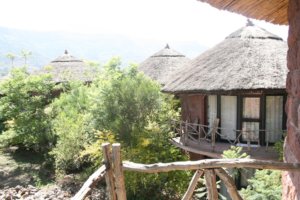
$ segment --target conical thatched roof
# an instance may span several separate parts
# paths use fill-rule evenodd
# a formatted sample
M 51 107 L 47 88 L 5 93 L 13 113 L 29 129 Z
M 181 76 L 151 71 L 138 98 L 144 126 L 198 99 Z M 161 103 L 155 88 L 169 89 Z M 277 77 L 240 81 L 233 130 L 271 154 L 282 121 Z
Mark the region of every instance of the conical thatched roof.
M 166 47 L 145 60 L 139 65 L 138 69 L 143 72 L 148 76 L 153 79 L 157 81 L 161 84 L 164 85 L 168 82 L 169 82 L 175 72 L 177 71 L 190 61 L 190 59 L 186 57 L 182 54 L 170 48 L 167 44 Z
M 287 70 L 286 64 L 287 44 L 281 38 L 259 27 L 250 24 L 242 28 L 231 34 L 222 42 L 211 49 L 205 52 L 193 60 L 173 77 L 173 79 L 162 89 L 167 92 L 178 93 L 204 92 L 202 93 L 214 93 L 250 90 L 273 89 L 285 89 Z
M 287 25 L 288 23 L 288 0 L 233 0 L 197 0 L 199 1 L 208 3 L 213 6 L 219 9 L 226 10 L 237 13 L 242 14 L 245 16 L 256 19 L 263 20 L 276 24 L 282 24 Z
M 81 81 L 86 82 L 90 82 L 94 78 L 96 70 L 93 68 L 89 66 L 84 62 L 82 60 L 78 59 L 71 55 L 66 50 L 64 54 L 61 56 L 52 61 L 46 66 L 41 70 L 35 72 L 35 74 L 48 73 L 52 74 L 53 81 L 57 83 L 62 82 L 73 80 Z

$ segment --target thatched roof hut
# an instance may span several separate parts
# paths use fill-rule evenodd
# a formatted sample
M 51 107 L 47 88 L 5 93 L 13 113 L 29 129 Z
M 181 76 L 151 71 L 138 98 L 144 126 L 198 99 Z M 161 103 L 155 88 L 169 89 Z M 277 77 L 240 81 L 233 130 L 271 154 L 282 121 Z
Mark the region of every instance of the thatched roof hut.
M 287 55 L 287 60 L 289 71 L 287 78 L 286 90 L 288 94 L 288 99 L 285 108 L 288 118 L 288 128 L 287 135 L 285 139 L 284 150 L 284 158 L 285 162 L 299 163 L 300 159 L 300 147 L 299 132 L 296 125 L 299 124 L 299 104 L 300 100 L 299 93 L 300 89 L 299 72 L 300 63 L 299 60 L 300 50 L 299 46 L 300 38 L 300 7 L 299 0 L 274 0 L 270 1 L 240 0 L 200 0 L 198 1 L 206 2 L 218 8 L 236 12 L 252 18 L 265 20 L 277 24 L 289 24 L 289 30 L 288 43 L 289 47 Z M 283 186 L 282 199 L 300 199 L 300 173 L 293 172 L 284 172 L 282 179 Z
M 138 69 L 143 72 L 148 76 L 153 79 L 159 82 L 160 84 L 164 85 L 168 82 L 169 82 L 173 75 L 175 73 L 191 60 L 182 54 L 170 48 L 168 44 L 167 44 L 165 48 L 159 51 L 150 57 L 148 58 L 139 65 Z
M 288 0 L 271 0 L 273 1 L 267 0 L 258 1 L 256 0 L 224 0 L 197 0 L 202 2 L 206 2 L 215 7 L 219 9 L 226 10 L 237 13 L 242 14 L 245 16 L 252 18 L 263 20 L 277 24 L 287 25 L 288 23 Z
M 246 90 L 262 90 L 269 89 L 274 90 L 278 89 L 285 90 L 287 70 L 286 64 L 287 44 L 281 38 L 261 28 L 254 25 L 249 21 L 247 25 L 231 34 L 222 42 L 214 47 L 208 50 L 193 60 L 181 70 L 173 78 L 163 89 L 164 91 L 174 93 L 221 93 L 226 94 L 240 92 Z
M 67 50 L 65 50 L 64 54 L 61 56 L 52 61 L 46 66 L 41 70 L 33 73 L 38 74 L 45 73 L 49 73 L 52 75 L 53 81 L 57 83 L 62 82 L 73 80 L 87 82 L 91 82 L 93 79 L 95 75 L 96 70 L 92 67 L 88 66 L 86 63 L 79 59 L 69 54 Z

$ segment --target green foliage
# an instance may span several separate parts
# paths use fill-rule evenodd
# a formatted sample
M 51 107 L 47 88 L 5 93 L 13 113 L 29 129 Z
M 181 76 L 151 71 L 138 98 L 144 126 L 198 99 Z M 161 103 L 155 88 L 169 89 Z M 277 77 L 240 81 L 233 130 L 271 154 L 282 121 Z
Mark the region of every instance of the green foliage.
M 1 84 L 0 90 L 6 95 L 0 99 L 0 107 L 1 119 L 5 119 L 6 131 L 0 135 L 1 144 L 15 144 L 39 150 L 51 150 L 49 154 L 54 161 L 57 174 L 89 170 L 93 167 L 99 167 L 102 157 L 99 146 L 104 142 L 118 142 L 122 144 L 123 158 L 136 162 L 146 163 L 169 162 L 188 159 L 180 151 L 170 144 L 169 140 L 171 133 L 169 120 L 178 118 L 178 113 L 174 108 L 175 104 L 172 96 L 160 93 L 160 85 L 146 77 L 137 71 L 136 66 L 132 65 L 124 69 L 120 69 L 120 60 L 115 58 L 102 68 L 102 74 L 90 85 L 74 82 L 60 84 L 58 89 L 51 81 L 51 77 L 47 75 L 37 76 L 29 75 L 24 68 L 12 71 L 12 77 Z M 177 172 L 154 174 L 149 175 L 127 172 L 126 177 L 127 196 L 131 199 L 178 199 L 187 187 L 190 179 L 190 172 Z M 50 93 L 56 89 L 63 91 L 55 101 Z M 150 191 L 153 195 L 149 196 Z
M 51 101 L 51 92 L 55 87 L 51 81 L 51 77 L 47 75 L 29 75 L 25 68 L 21 68 L 12 70 L 10 78 L 3 81 L 0 86 L 0 91 L 5 95 L 0 98 L 0 108 L 1 118 L 6 120 L 7 130 L 0 136 L 0 141 L 7 144 L 20 145 L 39 151 L 47 150 L 52 144 L 54 140 L 51 130 L 50 123 L 50 118 L 45 111 L 46 107 Z
M 280 200 L 281 198 L 282 185 L 281 184 L 281 172 L 279 171 L 267 170 L 256 170 L 255 176 L 249 180 L 248 179 L 249 185 L 246 189 L 242 189 L 240 192 L 244 199 L 251 200 Z
M 137 72 L 136 66 L 131 66 L 123 70 L 119 68 L 120 63 L 119 59 L 113 59 L 105 66 L 102 75 L 92 86 L 96 92 L 94 94 L 94 98 L 97 99 L 95 106 L 93 109 L 93 114 L 99 129 L 104 129 L 109 130 L 116 134 L 117 138 L 129 144 L 134 145 L 137 143 L 136 139 L 148 122 L 150 120 L 155 116 L 155 112 L 159 107 L 162 100 L 162 96 L 159 85 Z
M 281 192 L 282 188 L 281 183 L 281 172 L 279 171 L 265 170 L 256 170 L 255 173 L 254 177 L 253 177 L 247 181 L 249 185 L 248 185 L 246 189 L 242 189 L 240 192 L 244 199 L 251 200 L 274 200 L 281 199 Z M 245 153 L 242 153 L 242 148 L 240 147 L 232 147 L 228 150 L 223 152 L 223 158 L 246 158 L 250 157 Z M 236 168 L 233 170 L 228 170 L 231 175 L 236 179 L 239 174 Z M 244 169 L 239 169 L 242 170 L 246 170 Z
M 49 108 L 49 112 L 53 116 L 52 125 L 52 129 L 58 139 L 56 145 L 49 154 L 54 156 L 56 169 L 61 172 L 70 171 L 75 170 L 80 168 L 83 162 L 80 158 L 80 152 L 83 150 L 86 143 L 89 142 L 95 131 L 93 127 L 93 122 L 92 117 L 89 112 L 89 108 L 90 104 L 88 92 L 89 92 L 88 87 L 80 83 L 73 82 L 68 85 L 68 93 L 62 93 L 59 98 L 54 101 Z
M 175 172 L 148 174 L 129 172 L 126 173 L 126 190 L 129 199 L 180 199 L 181 196 L 185 191 L 188 185 L 191 176 L 190 172 L 184 171 L 175 171 Z M 152 124 L 145 130 L 146 132 L 139 139 L 138 145 L 134 147 L 124 149 L 124 155 L 125 159 L 129 159 L 131 161 L 141 163 L 147 163 L 170 162 L 181 160 L 187 160 L 187 156 L 184 155 L 169 142 L 169 135 L 164 127 L 157 124 Z M 148 196 L 150 192 L 151 196 Z
M 242 149 L 243 151 L 242 147 L 235 146 L 231 146 L 230 149 L 224 151 L 222 155 L 222 158 L 232 159 L 235 158 L 249 158 L 249 154 L 248 156 L 247 153 L 244 152 L 243 154 Z
M 55 159 L 57 169 L 63 171 L 79 169 L 83 166 L 89 170 L 92 165 L 98 168 L 102 159 L 102 155 L 100 151 L 100 145 L 105 141 L 113 142 L 116 141 L 122 144 L 122 153 L 123 159 L 138 162 L 145 163 L 168 162 L 188 159 L 181 152 L 170 144 L 169 139 L 171 134 L 170 129 L 169 120 L 178 117 L 178 113 L 173 108 L 174 104 L 171 96 L 160 93 L 160 86 L 155 82 L 137 72 L 135 65 L 124 69 L 120 68 L 120 59 L 112 59 L 102 70 L 101 76 L 89 86 L 71 86 L 68 93 L 61 95 L 52 105 L 52 114 L 55 116 L 52 122 L 54 131 L 58 138 L 57 144 L 51 153 Z M 129 199 L 177 199 L 179 194 L 182 194 L 188 185 L 189 177 L 189 172 L 178 172 L 155 174 L 144 174 L 128 172 L 126 175 L 126 179 L 127 194 Z M 148 196 L 149 192 L 156 195 Z
M 232 159 L 235 158 L 248 158 L 251 157 L 244 152 L 242 152 L 243 148 L 241 147 L 235 146 L 231 146 L 230 149 L 223 151 L 222 158 Z M 247 170 L 245 169 L 241 169 L 233 168 L 231 169 L 227 169 L 228 173 L 236 180 L 241 172 L 243 170 Z
M 275 143 L 273 149 L 274 147 L 275 151 L 277 151 L 279 155 L 279 161 L 283 161 L 283 157 L 284 155 L 283 150 L 284 140 L 282 140 L 284 139 L 280 140 Z

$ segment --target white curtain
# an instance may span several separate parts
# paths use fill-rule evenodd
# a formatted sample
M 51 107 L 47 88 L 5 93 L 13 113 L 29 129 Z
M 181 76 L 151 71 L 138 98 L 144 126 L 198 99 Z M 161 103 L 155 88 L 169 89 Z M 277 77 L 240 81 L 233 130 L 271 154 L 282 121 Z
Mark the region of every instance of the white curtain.
M 283 108 L 283 96 L 267 96 L 266 99 L 266 142 L 270 142 L 273 143 L 281 139 L 282 135 L 282 128 Z
M 222 137 L 224 139 L 236 140 L 236 132 L 233 130 L 236 130 L 237 116 L 237 97 L 235 96 L 221 96 L 221 126 L 226 130 L 222 130 L 222 135 L 227 135 Z
M 215 95 L 209 95 L 208 97 L 207 118 L 208 126 L 212 126 L 214 121 L 217 117 L 217 96 Z
M 259 119 L 260 117 L 260 98 L 254 97 L 245 97 L 247 98 L 243 98 L 243 117 L 246 118 L 255 119 Z
M 242 125 L 242 137 L 243 141 L 253 141 L 258 142 L 259 138 L 259 122 L 243 122 Z

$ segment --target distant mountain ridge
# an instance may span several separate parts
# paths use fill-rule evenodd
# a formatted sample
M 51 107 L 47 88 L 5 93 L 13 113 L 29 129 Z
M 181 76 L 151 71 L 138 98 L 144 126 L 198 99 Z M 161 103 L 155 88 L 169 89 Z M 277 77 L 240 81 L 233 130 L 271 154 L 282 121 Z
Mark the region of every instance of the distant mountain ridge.
M 17 56 L 14 62 L 14 66 L 20 66 L 24 65 L 24 59 L 20 56 L 21 51 L 24 50 L 32 52 L 32 54 L 28 59 L 28 65 L 32 68 L 40 68 L 46 65 L 59 56 L 63 54 L 66 48 L 70 54 L 81 59 L 95 61 L 102 63 L 104 63 L 114 56 L 120 56 L 123 63 L 139 63 L 164 47 L 167 42 L 170 42 L 170 47 L 182 53 L 188 57 L 192 58 L 204 51 L 207 48 L 196 42 L 175 42 L 169 41 L 163 42 L 157 40 L 135 39 L 126 36 L 118 35 L 111 35 L 81 34 L 58 32 L 43 32 L 12 29 L 0 27 L 0 75 L 6 74 L 11 66 L 11 60 L 5 56 L 9 53 L 11 53 Z

